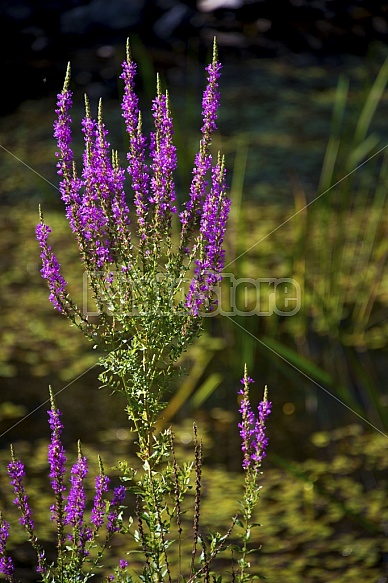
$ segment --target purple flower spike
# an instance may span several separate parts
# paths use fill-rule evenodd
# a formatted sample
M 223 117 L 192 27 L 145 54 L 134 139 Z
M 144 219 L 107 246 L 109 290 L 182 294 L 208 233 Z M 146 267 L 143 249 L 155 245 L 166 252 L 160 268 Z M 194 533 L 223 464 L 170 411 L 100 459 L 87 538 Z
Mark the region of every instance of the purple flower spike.
M 154 233 L 158 238 L 163 239 L 166 234 L 168 237 L 171 226 L 171 213 L 176 213 L 176 207 L 172 204 L 175 200 L 175 190 L 173 178 L 173 173 L 177 166 L 176 149 L 172 142 L 173 130 L 173 123 L 168 102 L 168 94 L 163 95 L 160 93 L 159 78 L 158 81 L 158 94 L 153 103 L 152 109 L 155 124 L 156 132 L 151 134 L 150 148 L 152 163 L 151 168 L 154 174 L 151 180 L 151 189 L 152 193 L 149 198 L 149 202 L 154 205 Z
M 111 224 L 115 232 L 115 236 L 116 242 L 119 247 L 124 249 L 125 255 L 128 255 L 132 248 L 131 239 L 129 213 L 129 209 L 127 205 L 124 187 L 125 177 L 125 170 L 119 166 L 117 151 L 112 154 L 112 177 L 111 181 L 112 187 L 111 216 Z
M 120 530 L 119 519 L 119 512 L 120 506 L 125 498 L 126 492 L 125 486 L 121 485 L 114 489 L 113 497 L 112 501 L 110 505 L 110 510 L 107 521 L 107 527 L 108 535 L 112 535 L 114 532 L 118 532 Z
M 230 201 L 225 194 L 225 172 L 223 160 L 219 158 L 217 164 L 213 169 L 212 176 L 212 188 L 205 201 L 200 224 L 200 244 L 201 248 L 200 259 L 196 260 L 196 266 L 186 301 L 186 306 L 194 316 L 198 316 L 201 309 L 206 306 L 210 299 L 213 287 L 221 280 L 221 274 L 224 264 L 224 252 L 222 248 L 230 205 Z
M 16 497 L 13 502 L 17 506 L 21 513 L 20 523 L 24 526 L 31 537 L 33 536 L 34 527 L 34 523 L 32 519 L 32 513 L 29 505 L 28 498 L 26 494 L 23 482 L 23 478 L 25 474 L 24 464 L 19 460 L 15 458 L 12 448 L 11 449 L 12 460 L 8 466 L 8 474 L 11 479 L 11 484 L 14 488 L 14 492 Z
M 87 475 L 88 469 L 86 457 L 83 457 L 79 449 L 77 462 L 73 466 L 71 472 L 71 486 L 65 508 L 65 522 L 79 529 L 83 526 L 85 505 L 86 505 L 86 496 L 83 482 Z
M 112 252 L 112 247 L 116 246 L 120 247 L 125 243 L 126 248 L 130 249 L 129 213 L 124 190 L 124 182 L 125 174 L 123 169 L 119 165 L 117 152 L 113 152 L 112 159 L 109 153 L 110 145 L 106 139 L 108 133 L 102 120 L 102 103 L 100 100 L 98 116 L 98 122 L 95 145 L 92 156 L 93 163 L 96 181 L 96 187 L 104 218 L 104 227 L 101 232 L 106 232 L 106 243 L 109 248 L 110 255 Z
M 36 236 L 42 251 L 40 256 L 42 260 L 42 266 L 41 273 L 43 278 L 47 280 L 50 292 L 49 298 L 54 307 L 64 314 L 66 314 L 69 302 L 67 292 L 65 291 L 67 283 L 61 274 L 60 269 L 60 265 L 50 246 L 48 244 L 48 236 L 51 231 L 50 227 L 43 222 L 43 217 L 41 214 L 41 221 L 36 228 Z
M 57 165 L 58 173 L 62 178 L 59 188 L 62 199 L 66 206 L 66 213 L 71 227 L 79 241 L 78 232 L 77 214 L 81 199 L 80 194 L 82 183 L 76 176 L 74 158 L 73 152 L 71 146 L 72 141 L 71 134 L 71 125 L 72 121 L 69 112 L 72 106 L 72 93 L 69 89 L 70 77 L 70 65 L 68 65 L 63 90 L 58 96 L 56 113 L 58 117 L 54 124 L 54 137 L 56 138 L 58 150 L 55 155 L 59 158 Z
M 6 545 L 9 534 L 10 525 L 7 521 L 3 520 L 1 513 L 0 516 L 0 573 L 5 575 L 7 581 L 14 581 L 14 565 L 12 559 L 7 555 L 6 550 Z
M 136 72 L 136 65 L 131 58 L 129 43 L 127 45 L 127 58 L 122 65 L 123 72 L 120 76 L 124 81 L 124 92 L 122 104 L 122 114 L 125 120 L 127 132 L 129 136 L 130 144 L 129 151 L 127 155 L 128 163 L 128 172 L 131 178 L 138 224 L 138 231 L 141 245 L 142 247 L 146 239 L 146 219 L 148 211 L 147 197 L 149 186 L 149 180 L 148 169 L 145 159 L 146 139 L 142 133 L 142 124 L 141 115 L 138 106 L 138 98 L 134 91 L 134 79 Z
M 49 417 L 49 423 L 51 431 L 51 440 L 48 449 L 48 460 L 50 467 L 50 471 L 49 476 L 51 480 L 51 485 L 54 492 L 56 501 L 54 506 L 51 507 L 51 520 L 59 522 L 61 520 L 63 504 L 63 493 L 66 489 L 64 485 L 64 479 L 66 458 L 64 449 L 61 440 L 61 435 L 63 426 L 60 420 L 61 412 L 56 408 L 52 392 L 51 395 L 51 409 L 48 413 Z
M 86 106 L 86 115 L 82 123 L 85 142 L 84 167 L 83 173 L 84 193 L 79 211 L 79 223 L 85 248 L 88 254 L 88 258 L 92 266 L 97 270 L 103 267 L 105 263 L 112 263 L 113 259 L 111 250 L 112 242 L 109 236 L 109 221 L 108 210 L 110 206 L 110 186 L 112 170 L 107 152 L 109 145 L 106 141 L 106 131 L 102 122 L 98 124 L 90 118 L 89 106 L 87 101 Z
M 213 62 L 205 69 L 208 72 L 207 85 L 203 95 L 202 104 L 203 125 L 201 129 L 202 135 L 199 152 L 196 155 L 194 164 L 193 177 L 190 189 L 190 199 L 186 204 L 185 208 L 180 215 L 180 219 L 182 224 L 181 241 L 181 249 L 186 250 L 188 234 L 196 217 L 199 213 L 200 206 L 206 195 L 206 191 L 207 183 L 206 176 L 211 167 L 211 160 L 210 147 L 212 139 L 212 133 L 217 129 L 216 122 L 220 98 L 218 90 L 218 80 L 220 76 L 221 65 L 217 59 L 217 49 L 214 41 L 213 54 Z
M 202 103 L 203 125 L 201 129 L 203 135 L 203 139 L 206 144 L 210 142 L 210 136 L 217 128 L 216 122 L 217 118 L 217 112 L 220 101 L 220 95 L 218 91 L 218 80 L 221 74 L 220 73 L 222 66 L 217 60 L 217 55 L 214 50 L 213 62 L 206 67 L 206 71 L 208 72 L 208 83 L 204 93 Z
M 94 526 L 96 530 L 102 526 L 105 513 L 105 504 L 103 498 L 103 493 L 108 492 L 109 478 L 102 473 L 96 477 L 95 482 L 95 493 L 93 509 L 92 509 L 90 521 Z
M 64 201 L 68 205 L 71 201 L 71 196 L 68 189 L 69 183 L 69 179 L 72 175 L 73 153 L 71 147 L 71 118 L 69 112 L 72 106 L 72 93 L 68 88 L 70 81 L 70 65 L 68 65 L 63 90 L 57 97 L 57 108 L 55 111 L 58 117 L 57 121 L 54 124 L 54 136 L 57 141 L 58 150 L 55 155 L 60 159 L 57 164 L 58 174 L 64 178 L 61 184 L 60 190 Z
M 263 400 L 259 403 L 257 418 L 252 411 L 249 396 L 249 385 L 254 382 L 247 374 L 246 368 L 244 378 L 240 381 L 244 384 L 244 388 L 240 389 L 239 393 L 242 397 L 241 403 L 239 411 L 242 417 L 242 422 L 238 424 L 242 441 L 242 451 L 244 455 L 243 463 L 242 463 L 244 470 L 252 469 L 256 472 L 266 454 L 266 450 L 268 445 L 268 440 L 265 433 L 265 422 L 271 411 L 272 404 L 267 399 L 267 387 L 265 387 Z

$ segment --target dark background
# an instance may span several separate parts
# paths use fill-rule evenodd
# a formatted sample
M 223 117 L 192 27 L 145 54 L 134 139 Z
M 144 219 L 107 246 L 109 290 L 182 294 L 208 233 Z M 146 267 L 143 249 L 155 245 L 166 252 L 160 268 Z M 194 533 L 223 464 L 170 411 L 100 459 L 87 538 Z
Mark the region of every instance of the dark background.
M 191 52 L 201 60 L 205 57 L 212 38 L 217 35 L 221 56 L 243 60 L 245 56 L 266 57 L 288 55 L 300 55 L 322 61 L 339 58 L 344 54 L 365 55 L 373 41 L 386 43 L 388 38 L 388 2 L 376 0 L 345 1 L 341 0 L 177 0 L 35 0 L 9 0 L 0 4 L 0 63 L 3 81 L 0 102 L 0 113 L 4 114 L 13 110 L 22 99 L 39 97 L 57 89 L 62 82 L 65 64 L 70 58 L 73 66 L 73 79 L 81 85 L 99 82 L 107 93 L 116 91 L 115 70 L 101 68 L 99 61 L 109 56 L 109 46 L 122 45 L 128 36 L 136 37 L 149 51 L 159 70 L 174 64 L 179 57 Z

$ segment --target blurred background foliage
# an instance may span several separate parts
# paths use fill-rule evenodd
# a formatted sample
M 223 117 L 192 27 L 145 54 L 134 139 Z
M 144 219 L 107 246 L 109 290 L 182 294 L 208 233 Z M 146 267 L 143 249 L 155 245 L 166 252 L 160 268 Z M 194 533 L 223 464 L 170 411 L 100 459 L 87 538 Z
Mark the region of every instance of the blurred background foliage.
M 180 166 L 177 175 L 179 203 L 186 199 L 196 147 L 204 76 L 201 60 L 206 52 L 206 39 L 219 30 L 223 76 L 221 82 L 222 104 L 215 146 L 226 154 L 232 207 L 227 240 L 227 257 L 221 299 L 223 314 L 206 319 L 204 333 L 180 363 L 186 371 L 170 395 L 162 424 L 175 424 L 178 455 L 191 455 L 191 420 L 196 419 L 206 448 L 203 523 L 213 530 L 229 527 L 226 519 L 235 513 L 242 478 L 236 395 L 245 361 L 255 381 L 254 399 L 258 402 L 267 383 L 274 406 L 269 424 L 270 449 L 264 465 L 262 500 L 256 520 L 264 525 L 255 531 L 255 545 L 263 545 L 260 554 L 251 556 L 256 569 L 271 580 L 304 581 L 388 581 L 387 509 L 387 466 L 388 398 L 386 383 L 388 291 L 387 268 L 387 209 L 388 65 L 386 44 L 366 43 L 363 55 L 344 55 L 344 49 L 289 52 L 289 38 L 268 58 L 242 25 L 239 46 L 230 45 L 232 30 L 225 31 L 225 12 L 207 12 L 213 20 L 185 43 L 147 43 L 141 31 L 132 35 L 133 53 L 140 66 L 139 88 L 146 129 L 150 127 L 149 105 L 153 95 L 156 68 L 170 89 Z M 75 455 L 75 442 L 80 437 L 95 470 L 97 451 L 102 453 L 107 469 L 132 450 L 121 399 L 98 389 L 97 355 L 90 344 L 51 308 L 40 272 L 39 250 L 34 235 L 39 202 L 53 231 L 51 239 L 74 299 L 83 304 L 83 273 L 58 194 L 52 128 L 56 91 L 61 89 L 65 58 L 47 50 L 58 71 L 54 74 L 47 62 L 38 75 L 44 91 L 32 96 L 27 85 L 24 99 L 13 112 L 0 118 L 1 210 L 0 265 L 1 338 L 0 363 L 0 497 L 8 519 L 11 496 L 5 472 L 10 441 L 29 467 L 29 481 L 40 531 L 49 542 L 46 454 L 48 384 L 52 385 L 65 421 L 64 439 Z M 74 72 L 75 107 L 73 111 L 76 153 L 80 159 L 83 92 L 87 89 L 95 110 L 99 95 L 104 95 L 104 116 L 113 147 L 118 147 L 121 161 L 125 162 L 126 140 L 117 99 L 121 90 L 116 78 L 124 52 L 119 33 L 114 42 L 109 35 L 85 45 L 67 36 Z M 285 290 L 260 287 L 260 295 L 249 283 L 234 290 L 239 315 L 230 314 L 231 277 L 238 278 L 294 278 L 301 291 L 300 310 L 292 316 L 256 313 L 270 310 L 287 311 Z M 24 580 L 32 580 L 30 558 L 14 519 L 13 542 Z

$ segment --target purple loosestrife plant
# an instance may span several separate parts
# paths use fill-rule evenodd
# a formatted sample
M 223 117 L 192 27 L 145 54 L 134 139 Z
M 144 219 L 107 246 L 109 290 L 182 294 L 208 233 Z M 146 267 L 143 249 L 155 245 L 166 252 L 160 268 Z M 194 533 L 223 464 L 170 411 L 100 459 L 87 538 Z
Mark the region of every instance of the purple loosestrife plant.
M 42 275 L 47 280 L 52 304 L 94 342 L 104 355 L 100 357 L 102 385 L 125 396 L 127 417 L 136 436 L 137 455 L 143 467 L 136 470 L 123 460 L 118 466 L 125 484 L 114 489 L 110 506 L 103 500 L 110 484 L 101 466 L 95 484 L 95 494 L 89 524 L 85 517 L 86 502 L 84 484 L 87 474 L 87 465 L 80 449 L 71 473 L 71 484 L 66 499 L 64 481 L 65 456 L 60 440 L 61 431 L 60 414 L 52 400 L 50 419 L 52 438 L 49 452 L 50 472 L 55 498 L 52 514 L 58 533 L 58 569 L 65 574 L 64 583 L 69 581 L 92 561 L 90 553 L 101 529 L 105 529 L 106 538 L 98 555 L 99 559 L 111 538 L 118 531 L 132 536 L 144 558 L 144 569 L 137 577 L 146 583 L 172 582 L 168 548 L 174 543 L 173 525 L 178 527 L 178 555 L 181 556 L 181 504 L 191 484 L 194 470 L 195 503 L 193 527 L 193 546 L 186 575 L 180 563 L 178 579 L 193 583 L 210 580 L 210 566 L 214 558 L 223 550 L 238 519 L 234 518 L 227 533 L 210 535 L 208 544 L 200 533 L 202 445 L 198 443 L 195 429 L 195 461 L 178 466 L 174 451 L 174 441 L 171 429 L 160 432 L 155 429 L 164 405 L 162 398 L 176 373 L 175 363 L 201 330 L 202 314 L 212 311 L 218 300 L 214 290 L 220 281 L 225 259 L 223 245 L 230 203 L 227 197 L 225 162 L 220 152 L 213 160 L 212 139 L 215 130 L 220 98 L 218 87 L 221 68 L 214 42 L 212 62 L 207 66 L 207 82 L 202 101 L 202 122 L 199 149 L 195 157 L 188 201 L 177 212 L 174 179 L 177 161 L 169 96 L 157 78 L 156 96 L 152 103 L 153 130 L 148 138 L 143 134 L 142 117 L 135 89 L 136 64 L 132 60 L 129 45 L 120 77 L 123 82 L 122 114 L 128 138 L 127 169 L 121 165 L 116 151 L 110 152 L 109 136 L 103 120 L 101 101 L 96 118 L 92 116 L 88 100 L 82 126 L 84 149 L 82 171 L 77 170 L 72 149 L 70 72 L 68 68 L 62 93 L 58 97 L 54 135 L 57 141 L 58 173 L 61 177 L 60 191 L 70 226 L 74 234 L 99 318 L 96 324 L 72 302 L 57 259 L 48 243 L 49 228 L 41 212 L 36 234 L 41 248 Z M 249 405 L 249 379 L 245 373 L 241 411 L 243 418 L 240 428 L 243 440 L 245 483 L 243 526 L 244 530 L 238 581 L 247 581 L 247 549 L 252 511 L 258 497 L 257 476 L 266 446 L 264 421 L 270 410 L 265 398 L 256 418 Z M 136 498 L 136 511 L 127 528 L 122 525 L 122 504 L 126 491 Z M 124 559 L 106 580 L 129 583 L 133 580 L 127 571 L 128 563 Z M 133 194 L 134 214 L 128 207 L 125 194 L 125 174 Z M 175 235 L 173 228 L 177 223 L 181 231 Z
M 251 523 L 253 510 L 257 503 L 261 487 L 259 483 L 261 463 L 265 456 L 268 443 L 265 422 L 271 411 L 272 404 L 267 399 L 267 387 L 265 387 L 263 400 L 259 403 L 256 415 L 252 410 L 250 399 L 250 385 L 254 382 L 248 373 L 245 365 L 244 376 L 241 380 L 243 386 L 239 391 L 241 398 L 240 410 L 241 416 L 241 422 L 239 423 L 240 435 L 242 439 L 242 447 L 243 459 L 242 466 L 245 472 L 245 484 L 243 501 L 241 505 L 242 509 L 242 520 L 239 521 L 239 525 L 243 530 L 242 538 L 241 557 L 238 562 L 239 568 L 238 581 L 244 583 L 251 580 L 251 576 L 247 571 L 250 565 L 247 560 L 248 546 L 252 528 L 257 525 Z
M 100 377 L 104 387 L 124 394 L 128 402 L 127 413 L 133 427 L 138 434 L 143 457 L 151 454 L 149 436 L 164 405 L 160 399 L 176 373 L 175 362 L 200 331 L 202 313 L 211 310 L 217 299 L 212 289 L 220 280 L 224 262 L 223 242 L 230 202 L 226 195 L 224 159 L 219 154 L 213 166 L 211 150 L 212 135 L 215 130 L 219 103 L 218 82 L 221 67 L 214 42 L 213 61 L 207 68 L 208 77 L 202 103 L 202 123 L 200 145 L 195 160 L 189 199 L 179 215 L 181 228 L 175 249 L 173 244 L 172 219 L 176 213 L 174 175 L 177 164 L 176 149 L 173 143 L 173 124 L 168 95 L 157 80 L 157 94 L 152 104 L 154 127 L 149 140 L 149 165 L 146 153 L 147 140 L 142 132 L 142 120 L 134 85 L 136 66 L 132 60 L 128 44 L 121 78 L 124 83 L 122 112 L 129 140 L 128 163 L 127 171 L 132 189 L 135 211 L 131 226 L 124 190 L 125 174 L 115 151 L 109 152 L 108 132 L 103 122 L 101 101 L 98 110 L 97 119 L 93 119 L 87 98 L 85 116 L 82 122 L 85 146 L 82 171 L 78 174 L 72 149 L 70 67 L 67 72 L 63 90 L 58 99 L 54 134 L 57 140 L 58 172 L 61 178 L 60 190 L 70 225 L 77 241 L 86 276 L 100 318 L 95 325 L 71 300 L 57 259 L 48 243 L 49 228 L 42 215 L 36 232 L 41 249 L 42 274 L 49 284 L 51 303 L 106 352 L 100 361 L 104 371 Z M 195 274 L 187 277 L 192 266 Z M 186 282 L 189 290 L 183 293 Z
M 98 324 L 90 323 L 87 313 L 82 313 L 69 296 L 59 263 L 48 242 L 49 228 L 41 214 L 37 232 L 43 265 L 42 274 L 48 282 L 51 302 L 105 353 L 100 360 L 103 370 L 100 376 L 103 385 L 126 396 L 126 410 L 132 429 L 137 433 L 138 455 L 143 462 L 144 476 L 135 487 L 142 492 L 142 512 L 147 518 L 149 554 L 153 555 L 152 577 L 157 578 L 167 568 L 166 541 L 170 520 L 163 498 L 163 482 L 159 483 L 156 469 L 170 454 L 170 436 L 168 432 L 157 434 L 155 428 L 160 413 L 164 406 L 162 399 L 177 371 L 175 364 L 182 353 L 200 332 L 203 312 L 210 311 L 217 300 L 212 288 L 220 281 L 224 262 L 223 242 L 230 203 L 226 195 L 224 159 L 219 154 L 213 163 L 211 146 L 219 104 L 218 82 L 221 68 L 214 42 L 212 62 L 207 67 L 207 82 L 202 101 L 202 123 L 199 150 L 195 158 L 189 199 L 175 220 L 182 229 L 174 239 L 173 219 L 176 214 L 174 174 L 177 164 L 176 149 L 173 142 L 173 125 L 168 92 L 163 90 L 158 78 L 156 96 L 152 103 L 153 130 L 148 141 L 142 130 L 142 119 L 134 84 L 136 69 L 128 46 L 121 76 L 124 84 L 122 112 L 129 141 L 127 173 L 132 190 L 135 213 L 130 213 L 125 196 L 125 172 L 115 151 L 110 153 L 109 136 L 103 121 L 101 101 L 96 120 L 92 115 L 87 98 L 82 128 L 84 139 L 83 169 L 78 173 L 72 150 L 70 68 L 68 68 L 62 93 L 58 97 L 54 134 L 57 141 L 58 173 L 61 177 L 60 191 L 70 226 L 75 236 L 99 318 Z M 80 553 L 88 536 L 81 522 L 81 499 L 78 498 L 78 522 L 72 517 L 72 527 L 77 528 Z M 97 523 L 101 507 L 97 504 L 94 519 Z M 69 516 L 68 508 L 59 507 L 64 516 Z M 81 468 L 77 466 L 77 475 L 81 485 Z
M 20 522 L 24 526 L 29 541 L 37 553 L 37 563 L 36 572 L 40 574 L 42 583 L 50 583 L 54 582 L 71 583 L 78 581 L 86 582 L 99 572 L 103 554 L 110 545 L 113 535 L 121 530 L 123 505 L 127 490 L 121 485 L 113 489 L 110 502 L 104 499 L 108 492 L 109 480 L 105 475 L 101 459 L 99 458 L 100 473 L 95 480 L 95 495 L 91 514 L 85 512 L 86 498 L 84 483 L 87 476 L 87 460 L 82 454 L 80 444 L 78 444 L 78 458 L 71 471 L 69 492 L 65 500 L 64 493 L 66 489 L 64 485 L 66 456 L 60 438 L 63 428 L 51 389 L 50 390 L 51 407 L 49 413 L 49 423 L 52 433 L 48 449 L 49 475 L 56 500 L 51 509 L 51 520 L 55 522 L 57 531 L 57 562 L 48 564 L 44 551 L 37 538 L 29 501 L 24 486 L 23 479 L 25 475 L 24 465 L 15 455 L 11 446 L 11 461 L 8 467 L 8 472 L 15 496 L 14 502 L 21 514 Z M 9 525 L 0 512 L 0 572 L 9 583 L 17 583 L 13 560 L 6 552 L 6 545 L 9 535 Z

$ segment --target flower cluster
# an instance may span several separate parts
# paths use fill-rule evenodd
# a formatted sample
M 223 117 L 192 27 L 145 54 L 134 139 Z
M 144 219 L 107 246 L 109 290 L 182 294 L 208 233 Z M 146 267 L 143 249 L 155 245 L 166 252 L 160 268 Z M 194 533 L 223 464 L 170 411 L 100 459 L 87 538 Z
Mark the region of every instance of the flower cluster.
M 56 566 L 47 564 L 44 551 L 40 545 L 35 533 L 35 527 L 29 502 L 23 482 L 25 475 L 24 464 L 16 458 L 11 446 L 11 459 L 8 470 L 15 496 L 14 502 L 21 514 L 20 521 L 27 533 L 28 539 L 37 553 L 37 572 L 43 574 L 43 582 L 57 580 L 56 576 L 61 578 L 66 569 L 66 561 L 72 569 L 71 562 L 76 556 L 77 568 L 81 571 L 82 565 L 87 558 L 91 548 L 95 547 L 101 527 L 105 526 L 105 531 L 101 546 L 102 551 L 108 546 L 113 534 L 120 531 L 122 523 L 121 512 L 126 492 L 125 487 L 121 485 L 113 489 L 112 499 L 107 508 L 103 497 L 109 488 L 109 478 L 105 476 L 102 464 L 100 459 L 100 473 L 95 480 L 95 496 L 90 518 L 90 525 L 86 523 L 85 517 L 86 497 L 84 483 L 88 472 L 87 459 L 82 455 L 80 444 L 78 448 L 78 458 L 71 471 L 69 492 L 65 501 L 64 496 L 66 489 L 64 482 L 66 456 L 60 438 L 63 428 L 60 418 L 61 413 L 57 408 L 50 388 L 51 408 L 48 412 L 50 428 L 52 432 L 48 451 L 51 485 L 55 495 L 55 503 L 51 508 L 51 519 L 56 523 L 58 555 L 58 562 Z M 11 583 L 16 581 L 14 574 L 15 570 L 12 559 L 5 550 L 10 528 L 0 513 L 0 573 Z M 91 563 L 97 567 L 95 560 Z M 65 535 L 67 528 L 67 542 Z
M 72 93 L 70 89 L 70 67 L 68 69 L 63 90 L 58 97 L 54 135 L 57 141 L 58 173 L 61 177 L 60 190 L 70 225 L 75 235 L 86 270 L 91 274 L 91 286 L 98 307 L 102 313 L 101 288 L 109 287 L 113 279 L 112 273 L 131 273 L 131 283 L 158 268 L 182 278 L 191 264 L 195 268 L 190 288 L 182 305 L 188 317 L 197 318 L 202 310 L 211 309 L 213 287 L 220 279 L 224 263 L 224 252 L 222 248 L 230 202 L 226 195 L 224 159 L 219 155 L 213 167 L 211 150 L 212 135 L 216 128 L 217 111 L 219 104 L 218 82 L 221 67 L 214 44 L 213 62 L 207 67 L 208 79 L 202 102 L 202 125 L 199 151 L 195 158 L 189 198 L 179 216 L 181 231 L 179 244 L 175 252 L 172 245 L 172 216 L 176 213 L 174 175 L 177 164 L 176 148 L 173 143 L 173 123 L 167 91 L 163 93 L 158 79 L 156 96 L 152 104 L 154 128 L 149 140 L 149 165 L 146 161 L 147 140 L 142 132 L 142 119 L 134 86 L 136 67 L 132 60 L 128 45 L 121 78 L 124 83 L 122 111 L 129 139 L 128 172 L 133 192 L 136 215 L 136 233 L 139 243 L 139 254 L 135 256 L 130 227 L 129 212 L 124 191 L 125 171 L 119 164 L 117 152 L 110 153 L 107 130 L 102 120 L 102 107 L 100 102 L 97 119 L 92 118 L 88 101 L 82 124 L 85 145 L 82 173 L 77 173 L 72 147 L 71 117 Z M 66 290 L 67 283 L 61 274 L 59 263 L 48 243 L 49 228 L 42 215 L 36 233 L 41 248 L 42 276 L 48 281 L 51 303 L 81 328 L 89 337 L 92 327 L 72 302 Z M 193 236 L 198 227 L 199 233 Z
M 242 397 L 239 412 L 241 413 L 242 419 L 238 426 L 240 430 L 240 435 L 242 439 L 242 450 L 244 457 L 242 466 L 246 470 L 250 469 L 257 470 L 266 454 L 268 442 L 265 431 L 265 422 L 271 411 L 272 403 L 267 400 L 267 387 L 265 387 L 263 400 L 259 403 L 257 416 L 253 413 L 249 397 L 249 386 L 254 382 L 252 378 L 248 376 L 246 368 L 245 373 L 241 381 L 243 385 L 239 392 Z
M 106 580 L 109 582 L 113 582 L 115 581 L 119 582 L 123 581 L 127 582 L 132 580 L 126 577 L 127 572 L 128 562 L 125 560 L 121 560 L 120 559 L 118 568 L 115 569 L 115 575 L 112 574 L 108 576 Z

